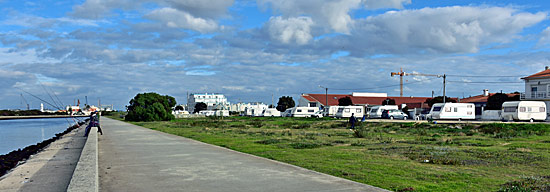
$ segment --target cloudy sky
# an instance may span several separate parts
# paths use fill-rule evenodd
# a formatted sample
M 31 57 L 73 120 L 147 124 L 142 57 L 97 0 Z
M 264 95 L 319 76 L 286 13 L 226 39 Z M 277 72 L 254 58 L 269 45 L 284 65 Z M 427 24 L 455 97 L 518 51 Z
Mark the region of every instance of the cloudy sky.
M 550 64 L 550 3 L 543 0 L 510 1 L 500 0 L 475 1 L 405 0 L 164 0 L 44 0 L 40 1 L 0 0 L 0 95 L 0 109 L 22 108 L 21 93 L 34 109 L 42 102 L 30 95 L 34 95 L 53 104 L 52 98 L 58 97 L 63 104 L 72 104 L 76 98 L 94 104 L 100 99 L 103 104 L 113 104 L 121 110 L 136 93 L 153 92 L 174 96 L 179 103 L 186 103 L 186 93 L 224 93 L 231 102 L 245 102 L 260 101 L 271 104 L 271 96 L 291 95 L 296 99 L 302 93 L 325 93 L 319 85 L 329 88 L 329 93 L 382 92 L 394 96 L 399 96 L 399 79 L 389 74 L 403 68 L 407 73 L 448 74 L 447 95 L 455 97 L 478 95 L 485 89 L 495 92 L 525 91 L 520 77 L 538 72 Z M 421 96 L 442 95 L 442 78 L 426 76 L 406 76 L 404 96 Z

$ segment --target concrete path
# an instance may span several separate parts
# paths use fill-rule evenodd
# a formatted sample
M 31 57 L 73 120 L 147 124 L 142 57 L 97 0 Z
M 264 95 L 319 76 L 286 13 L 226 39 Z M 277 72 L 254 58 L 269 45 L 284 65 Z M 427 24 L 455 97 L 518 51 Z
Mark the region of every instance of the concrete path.
M 42 151 L 32 156 L 25 163 L 18 166 L 9 173 L 0 178 L 0 191 L 23 191 L 58 192 L 66 190 L 72 177 L 86 139 L 83 135 L 85 124 L 82 127 L 74 130 L 51 144 Z
M 295 191 L 309 191 L 313 192 L 332 191 L 385 191 L 385 190 L 293 166 L 203 143 L 177 136 L 167 134 L 103 117 L 101 123 L 104 134 L 99 136 L 99 169 L 100 191 L 173 191 L 200 192 L 235 191 L 243 192 L 272 191 L 290 192 Z

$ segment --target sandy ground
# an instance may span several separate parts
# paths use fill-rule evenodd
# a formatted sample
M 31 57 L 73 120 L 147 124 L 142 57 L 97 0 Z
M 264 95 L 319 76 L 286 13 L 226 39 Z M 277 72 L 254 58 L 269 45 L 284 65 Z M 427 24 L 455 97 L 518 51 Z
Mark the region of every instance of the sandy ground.
M 14 169 L 9 173 L 0 178 L 0 191 L 30 191 L 53 192 L 66 191 L 86 140 L 83 136 L 85 125 L 79 128 L 74 130 L 51 144 L 42 151 L 32 156 L 25 162 Z

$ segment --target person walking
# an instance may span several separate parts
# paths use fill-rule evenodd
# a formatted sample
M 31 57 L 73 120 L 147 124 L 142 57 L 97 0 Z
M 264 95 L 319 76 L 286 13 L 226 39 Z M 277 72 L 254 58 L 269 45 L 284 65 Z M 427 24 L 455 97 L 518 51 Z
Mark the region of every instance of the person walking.
M 350 130 L 354 130 L 355 128 L 355 124 L 357 120 L 354 116 L 354 114 L 353 112 L 350 118 L 349 117 L 349 122 L 351 125 L 351 126 Z

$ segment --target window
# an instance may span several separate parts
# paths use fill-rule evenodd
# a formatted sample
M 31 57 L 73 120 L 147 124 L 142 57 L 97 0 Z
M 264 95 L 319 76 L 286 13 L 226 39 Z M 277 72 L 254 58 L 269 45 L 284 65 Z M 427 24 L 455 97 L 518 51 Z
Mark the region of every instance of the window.
M 451 108 L 449 107 L 445 107 L 445 112 L 451 112 Z
M 315 111 L 311 109 L 307 111 L 309 112 L 310 113 L 314 112 Z
M 521 112 L 526 112 L 526 108 L 524 107 L 520 107 L 519 110 Z
M 537 92 L 538 91 L 538 87 L 532 87 L 531 90 L 531 92 Z
M 341 111 L 342 113 L 344 109 L 343 108 L 339 108 L 337 112 L 341 113 Z
M 528 107 L 527 110 L 528 112 L 532 112 L 532 107 Z
M 311 107 L 317 107 L 317 103 L 315 102 L 310 102 L 309 105 Z
M 467 115 L 472 115 L 472 113 L 473 112 L 469 111 L 468 110 Z
M 350 111 L 349 107 L 348 109 L 345 109 L 344 112 L 349 113 Z
M 373 110 L 372 108 L 370 112 L 373 113 L 377 112 L 377 109 L 373 108 Z
M 539 107 L 539 112 L 545 112 L 545 110 L 546 112 L 545 107 Z
M 358 113 L 361 113 L 363 111 L 360 109 L 356 109 L 357 114 Z
M 301 109 L 297 109 L 297 112 L 302 112 L 302 110 Z
M 454 112 L 458 112 L 458 108 L 456 107 L 454 107 Z
M 516 112 L 516 109 L 518 108 L 514 107 L 503 107 L 503 111 L 506 112 Z
M 473 108 L 473 105 L 467 105 L 467 108 Z
M 443 107 L 435 107 L 434 106 L 433 111 L 438 112 L 436 111 L 441 111 L 441 108 Z

